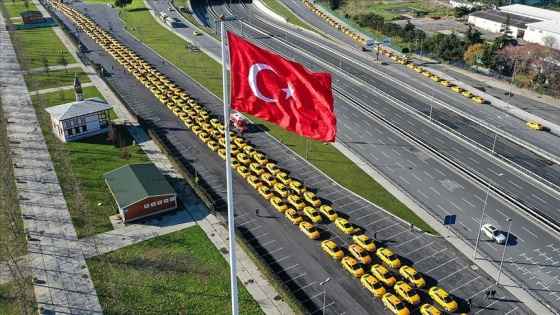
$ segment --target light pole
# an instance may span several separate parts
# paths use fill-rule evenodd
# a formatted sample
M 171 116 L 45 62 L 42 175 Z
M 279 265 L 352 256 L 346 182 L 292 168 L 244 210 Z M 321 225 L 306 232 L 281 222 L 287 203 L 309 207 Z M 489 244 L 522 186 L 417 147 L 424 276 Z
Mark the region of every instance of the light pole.
M 194 154 L 193 150 L 199 147 L 195 145 L 196 146 L 190 147 L 188 147 L 193 156 L 193 166 L 195 173 L 195 181 L 196 187 L 198 184 L 198 179 L 196 165 L 196 154 Z
M 489 177 L 488 182 L 488 184 L 484 204 L 480 221 L 480 225 L 478 230 L 477 237 L 473 254 L 473 259 L 476 259 L 476 255 L 478 246 L 480 240 L 480 236 L 483 223 L 483 220 L 485 215 L 485 211 L 489 194 L 490 187 L 492 182 L 492 181 Z M 497 174 L 498 177 L 503 175 L 503 173 L 499 173 L 501 174 Z
M 435 85 L 436 81 L 433 82 L 433 87 L 432 96 L 430 104 L 430 108 L 429 119 L 431 123 L 432 120 L 433 103 L 433 102 L 435 94 Z
M 328 278 L 322 282 L 320 282 L 320 286 L 324 286 L 323 297 L 324 297 L 323 300 L 324 304 L 323 305 L 323 315 L 325 315 L 326 309 L 326 285 L 331 279 L 330 277 Z
M 512 89 L 513 84 L 514 80 L 515 70 L 516 63 L 516 59 L 514 59 L 513 63 L 512 78 L 511 76 L 510 90 L 509 90 L 507 102 L 506 109 L 509 109 L 510 100 Z
M 493 156 L 495 152 L 495 147 L 497 139 L 498 134 L 496 131 L 493 143 L 492 149 L 491 152 Z
M 499 285 L 500 275 L 501 277 L 502 268 L 506 250 L 507 249 L 510 232 L 512 221 L 511 217 L 506 220 L 510 223 L 509 224 L 507 234 L 505 242 L 502 256 L 500 264 L 498 276 L 496 281 L 496 285 Z

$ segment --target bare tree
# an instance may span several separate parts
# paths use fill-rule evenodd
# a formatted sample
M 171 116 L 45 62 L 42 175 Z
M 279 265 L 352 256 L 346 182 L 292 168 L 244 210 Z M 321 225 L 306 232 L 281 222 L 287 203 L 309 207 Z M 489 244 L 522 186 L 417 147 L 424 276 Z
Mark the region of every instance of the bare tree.
M 50 76 L 49 70 L 50 71 L 49 65 L 49 61 L 47 57 L 45 56 L 43 56 L 42 61 L 43 66 L 45 70 L 46 71 L 48 76 Z
M 543 46 L 548 47 L 554 49 L 560 49 L 560 45 L 557 38 L 553 36 L 549 35 L 543 37 Z
M 125 147 L 121 147 L 119 152 L 121 157 L 122 158 L 126 160 L 127 160 L 127 164 L 132 156 L 132 155 L 129 150 L 127 146 L 123 146 Z
M 65 73 L 67 73 L 67 68 L 68 62 L 66 58 L 65 59 L 64 55 L 60 55 L 62 56 L 58 59 L 58 64 L 64 66 L 65 70 Z
M 23 0 L 24 4 L 24 5 L 27 9 L 28 11 L 29 9 L 29 0 Z
M 113 123 L 112 122 L 109 126 L 109 130 L 107 138 L 108 141 L 112 141 L 113 145 L 114 146 L 115 146 L 115 142 L 118 138 L 118 135 L 117 130 Z

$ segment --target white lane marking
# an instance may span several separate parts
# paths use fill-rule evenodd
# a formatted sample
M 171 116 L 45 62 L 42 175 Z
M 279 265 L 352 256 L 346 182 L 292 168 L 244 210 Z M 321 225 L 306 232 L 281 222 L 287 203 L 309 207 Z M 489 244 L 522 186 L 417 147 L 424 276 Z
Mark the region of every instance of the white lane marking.
M 461 222 L 459 221 L 460 224 L 465 228 L 472 232 L 473 231 Z
M 430 185 L 430 189 L 439 195 L 442 195 L 432 187 Z
M 448 292 L 451 293 L 461 288 L 462 287 L 463 287 L 480 278 L 482 276 L 479 276 L 469 281 L 458 287 L 456 287 L 452 290 Z
M 441 283 L 441 281 L 457 273 L 458 273 L 466 268 L 468 268 L 468 266 L 465 266 L 460 269 L 442 278 L 438 279 L 438 283 Z
M 479 162 L 474 159 L 470 157 L 469 158 L 470 160 L 478 164 L 481 164 Z
M 391 138 L 389 137 L 387 137 L 387 138 L 396 144 L 397 144 L 397 142 Z
M 466 202 L 468 204 L 474 208 L 476 208 L 474 205 L 462 197 L 462 200 Z
M 449 215 L 451 213 L 449 212 L 445 209 L 439 205 L 436 206 L 439 208 L 444 212 Z
M 425 272 L 427 274 L 434 270 L 443 266 L 449 263 L 450 263 L 455 260 L 459 258 L 458 257 L 454 257 L 454 258 L 435 267 Z
M 401 243 L 400 244 L 393 247 L 393 248 L 397 248 L 408 243 L 417 239 L 423 236 L 418 236 L 405 242 Z
M 440 171 L 436 168 L 434 168 L 434 170 L 441 174 L 443 176 L 445 176 L 445 174 Z
M 445 142 L 439 139 L 440 138 L 435 137 L 436 140 L 442 143 L 443 143 Z
M 488 170 L 498 176 L 500 176 L 501 173 L 498 173 L 493 170 L 489 168 L 488 169 Z
M 375 159 L 378 160 L 379 160 L 379 159 L 375 157 L 372 153 L 368 154 Z
M 310 286 L 315 284 L 317 282 L 313 282 L 300 288 L 292 292 L 294 293 L 304 289 Z
M 383 134 L 385 134 L 383 132 L 376 128 L 374 128 L 378 133 Z
M 423 133 L 424 131 L 424 133 L 429 135 L 430 134 L 423 129 L 421 127 L 420 129 Z
M 538 238 L 538 236 L 537 236 L 533 233 L 529 231 L 529 230 L 522 226 L 521 228 L 536 238 Z
M 370 134 L 372 133 L 367 130 L 364 131 L 370 136 L 373 136 L 373 134 Z
M 355 125 L 359 128 L 361 128 L 361 127 L 358 123 L 354 122 L 353 121 L 354 125 Z
M 542 199 L 538 197 L 533 194 L 531 194 L 531 195 L 542 202 L 546 204 L 547 202 Z
M 372 125 L 370 123 L 365 120 L 363 120 L 364 123 L 368 125 Z
M 421 194 L 427 199 L 429 198 L 424 194 L 424 193 L 419 190 L 416 190 Z
M 275 240 L 271 240 L 271 241 L 264 243 L 256 247 L 253 248 L 255 249 L 260 248 L 271 243 L 275 242 Z
M 415 167 L 417 167 L 417 165 L 412 162 L 408 159 L 406 160 Z
M 390 157 L 383 151 L 379 151 L 388 158 Z
M 461 211 L 464 211 L 462 209 L 451 201 L 450 202 L 451 204 Z
M 363 150 L 365 150 L 365 149 L 362 145 L 358 144 L 356 145 Z
M 406 256 L 409 256 L 410 254 L 422 249 L 432 244 L 433 244 L 433 242 L 429 242 L 431 243 L 425 244 L 425 245 L 415 249 L 407 253 Z
M 352 116 L 353 114 L 356 118 L 360 118 L 356 113 L 352 112 Z
M 399 176 L 401 179 L 409 185 L 411 184 L 401 176 Z
M 402 154 L 398 153 L 395 149 L 392 149 L 393 152 L 400 156 Z
M 404 168 L 399 162 L 395 162 L 400 168 L 404 169 Z
M 263 257 L 269 255 L 271 255 L 273 253 L 283 249 L 283 247 L 281 247 L 277 249 L 269 252 L 263 255 Z
M 425 171 L 423 171 L 426 175 L 433 179 L 434 179 L 434 177 L 430 175 L 430 174 Z
M 442 252 L 447 250 L 447 248 L 445 248 L 435 253 L 433 253 L 433 254 L 423 258 L 422 259 L 415 262 L 415 264 L 417 264 L 436 255 L 440 254 Z
M 413 122 L 407 121 L 410 125 L 415 126 L 415 124 L 411 123 Z
M 299 276 L 293 277 L 290 279 L 282 283 L 284 284 L 286 283 L 294 280 L 307 274 L 308 273 L 304 273 L 300 275 Z
M 414 174 L 410 174 L 418 180 L 422 182 L 422 180 L 415 175 Z

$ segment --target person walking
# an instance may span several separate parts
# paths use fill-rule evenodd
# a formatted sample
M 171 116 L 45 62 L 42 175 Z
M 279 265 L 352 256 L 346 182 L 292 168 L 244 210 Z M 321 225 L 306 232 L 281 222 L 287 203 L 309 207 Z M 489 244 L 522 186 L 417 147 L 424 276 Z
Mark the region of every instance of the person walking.
M 488 299 L 490 294 L 490 290 L 487 289 L 485 292 L 484 297 L 484 299 Z
M 377 232 L 374 232 L 373 238 L 374 238 L 375 241 L 377 237 Z
M 256 209 L 255 212 L 256 216 L 259 216 L 259 209 Z
M 410 231 L 413 231 L 414 227 L 414 225 L 412 222 L 410 225 Z
M 493 287 L 490 293 L 491 294 L 491 298 L 493 299 L 495 298 L 496 291 Z
M 472 298 L 469 298 L 467 301 L 467 303 L 469 307 L 470 310 L 472 307 L 472 302 L 473 304 Z

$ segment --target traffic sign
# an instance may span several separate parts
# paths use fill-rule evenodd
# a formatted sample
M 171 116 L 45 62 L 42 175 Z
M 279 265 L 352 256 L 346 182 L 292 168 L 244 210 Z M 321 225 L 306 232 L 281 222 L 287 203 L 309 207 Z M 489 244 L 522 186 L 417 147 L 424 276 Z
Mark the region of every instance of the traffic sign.
M 456 215 L 446 215 L 444 219 L 444 225 L 454 225 L 456 222 Z
M 383 45 L 389 46 L 390 44 L 391 46 L 391 38 L 383 38 Z

